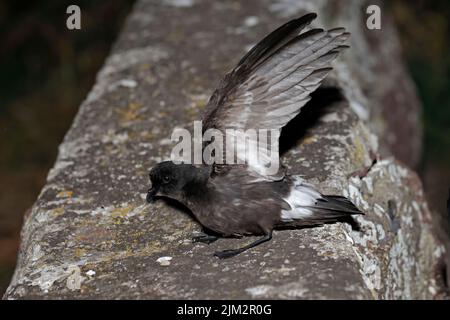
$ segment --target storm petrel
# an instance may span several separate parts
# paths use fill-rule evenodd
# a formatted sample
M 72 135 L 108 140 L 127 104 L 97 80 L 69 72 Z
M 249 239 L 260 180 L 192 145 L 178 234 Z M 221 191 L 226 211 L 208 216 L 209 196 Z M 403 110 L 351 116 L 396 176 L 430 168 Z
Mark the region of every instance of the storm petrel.
M 193 238 L 194 242 L 210 243 L 221 237 L 239 237 L 253 235 L 262 235 L 260 239 L 241 248 L 216 252 L 215 256 L 222 258 L 231 257 L 271 239 L 273 228 L 310 226 L 333 222 L 354 214 L 363 214 L 346 197 L 322 195 L 300 177 L 285 174 L 285 169 L 274 175 L 264 174 L 254 163 L 238 164 L 176 164 L 168 160 L 155 165 L 149 173 L 152 186 L 147 195 L 147 201 L 152 202 L 159 196 L 175 199 L 188 207 L 205 230 L 205 235 Z M 223 79 L 209 100 L 203 119 L 204 130 L 213 128 L 223 132 L 228 128 L 247 130 L 249 128 L 281 129 L 300 112 L 301 108 L 311 99 L 310 94 L 318 88 L 331 69 L 331 63 L 345 47 L 349 35 L 344 28 L 336 28 L 327 31 L 315 28 L 302 32 L 316 17 L 314 12 L 286 23 L 271 33 L 253 47 Z

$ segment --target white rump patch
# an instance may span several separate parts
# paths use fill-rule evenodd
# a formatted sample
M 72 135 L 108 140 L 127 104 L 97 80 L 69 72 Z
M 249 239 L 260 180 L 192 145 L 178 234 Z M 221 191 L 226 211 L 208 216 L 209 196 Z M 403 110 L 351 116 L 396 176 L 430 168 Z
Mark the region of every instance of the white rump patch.
M 294 183 L 289 194 L 287 198 L 283 198 L 289 204 L 292 209 L 290 210 L 282 210 L 281 215 L 281 219 L 285 222 L 289 222 L 294 220 L 303 219 L 309 217 L 313 215 L 313 211 L 308 207 L 314 206 L 317 199 L 321 198 L 321 194 L 313 189 L 312 185 L 305 183 L 303 179 L 297 176 L 298 177 L 294 177 Z

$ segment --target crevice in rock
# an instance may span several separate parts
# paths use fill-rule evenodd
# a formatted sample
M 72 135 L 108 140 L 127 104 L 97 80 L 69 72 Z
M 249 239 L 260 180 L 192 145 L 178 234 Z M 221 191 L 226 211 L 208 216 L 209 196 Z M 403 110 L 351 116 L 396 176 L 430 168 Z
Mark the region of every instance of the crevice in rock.
M 376 154 L 371 150 L 370 149 L 369 155 L 372 161 L 370 165 L 363 168 L 359 170 L 353 172 L 348 175 L 348 178 L 354 177 L 358 177 L 361 179 L 362 179 L 367 176 L 368 176 L 373 167 L 377 164 L 378 160 L 378 158 Z
M 321 87 L 311 94 L 311 99 L 302 109 L 299 115 L 298 115 L 293 119 L 282 129 L 279 141 L 280 154 L 281 156 L 297 145 L 299 141 L 305 136 L 309 129 L 316 125 L 319 119 L 328 112 L 328 110 L 332 105 L 345 99 L 338 87 Z
M 388 203 L 388 210 L 387 210 L 389 218 L 390 218 L 390 229 L 393 234 L 397 234 L 397 233 L 401 226 L 400 227 L 400 222 L 397 216 L 397 204 L 395 200 L 391 199 L 389 199 L 387 205 Z
M 450 292 L 449 281 L 450 279 L 448 278 L 449 268 L 447 261 L 447 256 L 444 254 L 439 260 L 437 265 L 436 268 L 436 278 L 439 287 L 442 287 L 443 291 L 446 296 L 445 298 L 450 298 Z
M 352 231 L 361 232 L 362 232 L 360 224 L 356 221 L 354 217 L 350 216 L 346 216 L 348 217 L 343 217 L 338 219 L 339 222 L 341 222 L 349 224 L 352 230 Z

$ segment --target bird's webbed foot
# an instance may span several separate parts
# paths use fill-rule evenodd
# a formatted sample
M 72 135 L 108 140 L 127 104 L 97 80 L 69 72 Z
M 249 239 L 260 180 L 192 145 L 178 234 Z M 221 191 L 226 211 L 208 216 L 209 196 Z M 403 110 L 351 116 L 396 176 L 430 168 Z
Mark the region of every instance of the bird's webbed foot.
M 234 256 L 239 254 L 240 253 L 244 251 L 240 249 L 231 250 L 233 249 L 229 250 L 218 251 L 214 253 L 214 256 L 218 257 L 219 259 L 223 259 L 230 258 Z
M 269 233 L 263 237 L 241 248 L 232 250 L 228 250 L 218 251 L 214 253 L 214 256 L 219 257 L 217 258 L 224 259 L 229 258 L 237 255 L 260 244 L 268 241 L 272 239 L 272 232 Z
M 202 236 L 197 236 L 192 238 L 192 242 L 195 243 L 199 242 L 207 244 L 210 244 L 218 240 L 218 237 L 213 235 L 200 235 Z

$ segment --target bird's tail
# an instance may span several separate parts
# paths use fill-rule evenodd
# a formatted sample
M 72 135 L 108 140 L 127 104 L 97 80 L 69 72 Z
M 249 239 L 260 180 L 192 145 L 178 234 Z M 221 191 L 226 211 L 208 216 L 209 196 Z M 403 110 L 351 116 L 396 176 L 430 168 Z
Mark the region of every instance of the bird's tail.
M 363 214 L 350 200 L 342 196 L 328 195 L 322 195 L 311 208 L 317 212 L 321 212 L 323 215 L 342 216 L 357 214 Z
M 282 210 L 282 224 L 295 225 L 313 225 L 334 222 L 353 215 L 363 214 L 350 200 L 343 196 L 331 195 L 323 195 L 314 189 L 310 184 L 306 183 L 300 178 L 294 179 L 294 186 L 288 197 L 284 199 L 289 205 L 286 210 Z
M 321 225 L 336 222 L 346 222 L 352 225 L 355 223 L 351 216 L 364 214 L 349 200 L 347 198 L 340 196 L 329 196 L 321 195 L 321 198 L 316 199 L 315 204 L 308 207 L 309 209 L 310 215 L 302 219 L 296 220 L 291 222 L 290 225 L 301 226 L 306 226 Z

